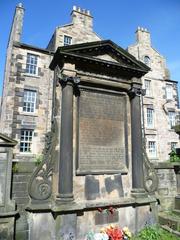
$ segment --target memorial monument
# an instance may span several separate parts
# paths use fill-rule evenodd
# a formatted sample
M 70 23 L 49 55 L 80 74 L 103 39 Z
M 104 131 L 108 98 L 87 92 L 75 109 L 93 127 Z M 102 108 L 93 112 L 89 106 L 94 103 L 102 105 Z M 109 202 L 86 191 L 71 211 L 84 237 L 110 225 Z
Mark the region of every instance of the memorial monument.
M 47 144 L 43 162 L 34 173 L 29 185 L 29 192 L 31 200 L 28 210 L 36 215 L 32 220 L 31 232 L 34 240 L 44 235 L 58 239 L 84 239 L 88 231 L 97 230 L 101 227 L 113 223 L 123 226 L 127 226 L 134 232 L 143 227 L 145 223 L 155 221 L 155 210 L 156 199 L 148 195 L 154 188 L 154 180 L 153 171 L 144 168 L 148 166 L 144 162 L 141 121 L 141 106 L 140 99 L 143 92 L 140 77 L 149 71 L 149 67 L 140 62 L 110 40 L 87 43 L 79 44 L 58 48 L 50 65 L 55 74 L 54 90 L 53 125 L 52 131 L 47 137 Z M 110 207 L 114 209 L 113 215 L 109 217 L 107 212 Z M 38 224 L 43 224 L 42 230 L 37 229 Z M 97 211 L 100 207 L 102 212 Z M 150 184 L 148 188 L 147 180 Z

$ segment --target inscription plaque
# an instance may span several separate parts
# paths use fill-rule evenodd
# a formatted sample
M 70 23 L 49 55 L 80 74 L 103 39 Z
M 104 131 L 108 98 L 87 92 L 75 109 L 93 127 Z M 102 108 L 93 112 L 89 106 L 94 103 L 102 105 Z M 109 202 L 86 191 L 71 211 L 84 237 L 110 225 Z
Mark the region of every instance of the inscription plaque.
M 111 172 L 113 173 L 125 171 L 125 162 L 126 158 L 125 145 L 126 109 L 126 98 L 124 95 L 120 95 L 111 93 L 94 91 L 86 90 L 82 90 L 79 99 L 79 140 L 78 163 L 78 172 L 81 173 L 91 173 L 91 174 Z

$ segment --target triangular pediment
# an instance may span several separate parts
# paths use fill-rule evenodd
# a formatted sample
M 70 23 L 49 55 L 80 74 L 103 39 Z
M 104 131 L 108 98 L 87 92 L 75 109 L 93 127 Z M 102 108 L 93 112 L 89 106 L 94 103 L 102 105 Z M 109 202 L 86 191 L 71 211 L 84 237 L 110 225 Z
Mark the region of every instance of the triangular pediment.
M 135 76 L 140 77 L 146 74 L 150 69 L 150 68 L 143 63 L 139 61 L 133 56 L 125 50 L 116 44 L 109 40 L 105 40 L 103 41 L 91 42 L 87 43 L 77 44 L 61 47 L 58 48 L 50 65 L 50 67 L 53 71 L 57 64 L 59 65 L 61 61 L 63 62 L 64 57 L 67 59 L 76 59 L 82 62 L 88 62 L 92 64 L 101 65 L 107 66 L 111 71 L 115 71 L 112 68 L 117 69 L 126 75 L 128 71 L 129 76 Z M 130 74 L 130 72 L 134 72 Z
M 11 146 L 9 147 L 13 146 L 12 147 L 16 145 L 17 143 L 18 142 L 13 139 L 8 137 L 7 135 L 0 133 L 0 147 L 3 146 Z
M 139 61 L 125 50 L 110 40 L 106 40 L 102 41 L 92 42 L 79 44 L 71 45 L 64 47 L 60 47 L 61 51 L 65 51 L 65 52 L 77 54 L 83 56 L 87 56 L 95 58 L 101 59 L 106 61 L 119 63 L 120 65 L 124 65 L 129 67 L 141 69 L 146 71 L 150 70 L 148 66 L 147 66 L 143 63 Z M 105 58 L 103 59 L 103 55 Z
M 95 58 L 108 61 L 111 62 L 119 63 L 118 62 L 115 58 L 114 58 L 111 56 L 107 54 L 101 54 L 103 55 L 94 56 Z

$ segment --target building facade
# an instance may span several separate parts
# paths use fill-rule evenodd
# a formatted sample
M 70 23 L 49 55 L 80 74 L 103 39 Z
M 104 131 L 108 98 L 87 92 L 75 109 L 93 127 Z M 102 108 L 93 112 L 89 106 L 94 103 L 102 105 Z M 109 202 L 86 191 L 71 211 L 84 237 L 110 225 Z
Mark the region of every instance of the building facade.
M 54 73 L 50 71 L 49 66 L 57 47 L 77 44 L 87 42 L 92 42 L 102 40 L 93 30 L 93 18 L 89 11 L 74 7 L 71 14 L 72 22 L 63 26 L 57 27 L 50 41 L 45 49 L 40 48 L 21 43 L 24 11 L 22 4 L 19 4 L 16 8 L 8 44 L 4 80 L 2 101 L 1 104 L 1 131 L 19 142 L 14 151 L 14 161 L 22 161 L 31 160 L 42 154 L 44 148 L 45 134 L 50 131 L 51 126 L 53 103 L 53 85 Z M 175 123 L 175 117 L 178 110 L 178 104 L 177 81 L 171 81 L 166 67 L 165 60 L 151 45 L 150 33 L 145 29 L 139 28 L 136 32 L 137 42 L 133 45 L 128 47 L 128 52 L 135 56 L 139 60 L 145 63 L 151 68 L 150 72 L 141 79 L 146 90 L 146 94 L 143 98 L 144 128 L 147 152 L 150 159 L 162 161 L 169 159 L 168 153 L 178 144 L 178 137 L 172 128 Z M 106 56 L 108 61 L 109 56 Z
M 138 59 L 148 65 L 151 69 L 142 79 L 143 87 L 147 90 L 142 102 L 144 117 L 144 130 L 146 145 L 147 153 L 149 158 L 153 161 L 164 161 L 169 159 L 169 154 L 173 148 L 177 146 L 179 142 L 179 137 L 175 132 L 173 128 L 176 123 L 176 117 L 178 114 L 178 101 L 177 82 L 170 79 L 169 71 L 166 66 L 166 59 L 156 50 L 152 47 L 151 40 L 150 32 L 146 29 L 141 28 L 139 27 L 136 32 L 136 43 L 128 47 L 128 51 Z

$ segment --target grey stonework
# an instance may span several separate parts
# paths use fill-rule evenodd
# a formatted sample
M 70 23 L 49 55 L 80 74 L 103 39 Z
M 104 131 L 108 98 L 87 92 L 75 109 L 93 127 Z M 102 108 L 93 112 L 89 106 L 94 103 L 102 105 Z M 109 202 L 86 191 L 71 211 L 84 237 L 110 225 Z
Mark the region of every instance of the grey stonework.
M 19 42 L 22 29 L 24 8 L 19 4 L 16 9 L 13 26 L 8 47 L 2 102 L 1 119 L 1 131 L 14 138 L 18 143 L 13 152 L 13 159 L 14 163 L 12 185 L 12 196 L 15 201 L 19 214 L 16 218 L 15 236 L 17 240 L 22 239 L 26 240 L 35 239 L 74 239 L 83 240 L 87 232 L 91 230 L 98 231 L 102 227 L 113 222 L 121 226 L 128 226 L 131 231 L 135 232 L 144 227 L 146 223 L 151 224 L 156 222 L 156 215 L 158 208 L 156 204 L 156 197 L 163 203 L 164 196 L 171 197 L 176 195 L 176 187 L 175 174 L 172 167 L 156 168 L 159 181 L 158 191 L 151 198 L 144 189 L 143 162 L 140 113 L 141 108 L 140 97 L 142 93 L 142 83 L 146 78 L 152 81 L 153 98 L 143 97 L 144 105 L 144 112 L 148 105 L 159 113 L 154 130 L 145 128 L 145 133 L 148 139 L 162 142 L 162 148 L 158 145 L 158 161 L 167 160 L 167 154 L 170 149 L 170 142 L 178 142 L 178 138 L 173 131 L 168 129 L 167 116 L 166 110 L 171 109 L 177 111 L 177 100 L 168 103 L 164 97 L 167 82 L 173 85 L 173 94 L 178 100 L 176 82 L 169 80 L 163 59 L 150 45 L 150 35 L 146 30 L 138 29 L 137 34 L 138 44 L 129 47 L 128 51 L 141 61 L 147 53 L 153 61 L 151 67 L 153 71 L 148 72 L 149 68 L 112 42 L 102 40 L 93 30 L 93 18 L 89 11 L 74 7 L 72 13 L 72 23 L 63 26 L 57 27 L 46 50 Z M 87 91 L 99 91 L 110 96 L 117 94 L 123 95 L 127 99 L 123 103 L 126 117 L 122 125 L 126 136 L 124 142 L 123 156 L 125 160 L 117 173 L 103 169 L 103 164 L 97 165 L 101 168 L 99 172 L 92 172 L 86 165 L 86 172 L 78 171 L 78 119 L 79 107 L 78 102 L 83 88 Z M 35 90 L 37 94 L 36 104 L 34 113 L 23 112 L 24 90 Z M 30 153 L 24 153 L 20 152 L 21 129 L 30 129 L 34 131 L 32 144 Z M 27 75 L 26 70 L 27 52 L 38 56 L 37 75 Z M 64 48 L 64 36 L 72 37 L 72 44 L 79 44 L 77 50 L 75 45 Z M 112 149 L 114 150 L 114 143 L 111 135 L 99 144 L 105 145 L 112 141 Z M 101 119 L 105 126 L 103 130 L 110 126 L 112 118 Z M 44 159 L 37 168 L 34 164 L 43 152 Z M 112 205 L 116 211 L 114 216 L 107 216 L 108 210 Z M 103 208 L 103 214 L 98 214 L 98 208 Z M 165 203 L 158 210 L 164 210 Z M 105 136 L 96 128 L 101 137 Z M 169 209 L 171 208 L 173 199 L 171 199 Z M 102 156 L 98 155 L 99 159 L 103 161 Z M 101 112 L 101 117 L 107 115 Z M 133 114 L 132 113 L 134 109 L 138 110 Z M 80 83 L 74 82 L 80 79 Z M 83 130 L 85 133 L 86 123 Z M 66 153 L 70 153 L 67 158 Z M 68 106 L 69 112 L 66 112 Z M 116 131 L 120 129 L 115 127 Z M 146 73 L 145 77 L 141 78 Z

